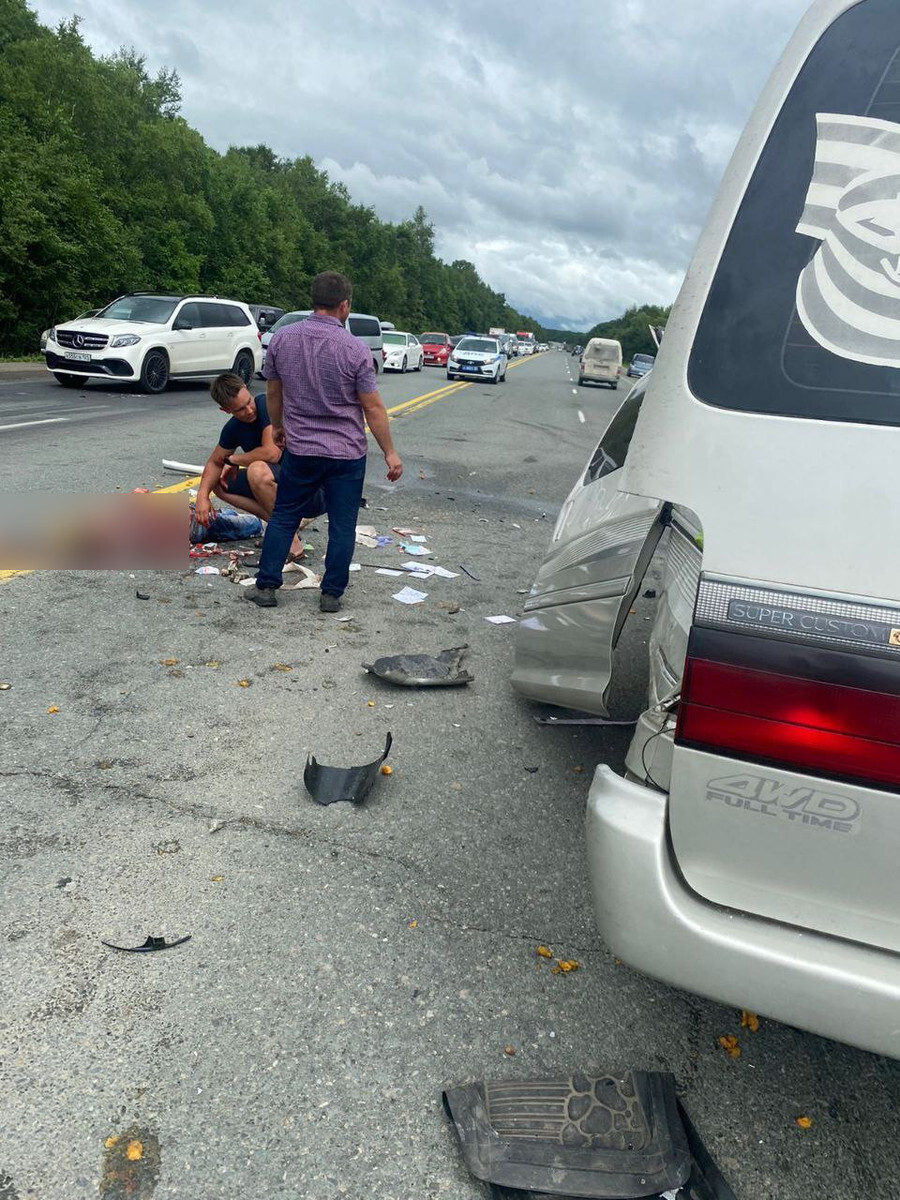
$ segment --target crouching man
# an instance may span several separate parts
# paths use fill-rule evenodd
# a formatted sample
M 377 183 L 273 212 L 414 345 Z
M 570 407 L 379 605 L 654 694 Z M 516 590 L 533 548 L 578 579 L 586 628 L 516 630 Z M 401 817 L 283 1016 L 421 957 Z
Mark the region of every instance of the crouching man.
M 203 469 L 195 505 L 195 518 L 202 525 L 208 525 L 214 516 L 211 500 L 212 494 L 232 507 L 250 513 L 266 521 L 270 519 L 275 503 L 281 466 L 282 450 L 275 444 L 264 393 L 253 397 L 240 377 L 232 373 L 223 373 L 209 386 L 212 398 L 229 418 L 221 430 L 218 441 Z M 324 498 L 320 492 L 306 507 L 299 528 L 325 512 Z M 295 532 L 289 551 L 288 561 L 303 558 L 303 547 Z

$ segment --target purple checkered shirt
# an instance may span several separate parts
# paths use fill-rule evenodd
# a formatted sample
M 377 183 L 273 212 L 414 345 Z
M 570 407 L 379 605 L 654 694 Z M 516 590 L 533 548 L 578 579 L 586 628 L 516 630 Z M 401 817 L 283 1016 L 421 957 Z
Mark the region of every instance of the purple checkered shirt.
M 283 419 L 287 448 L 292 454 L 356 460 L 368 453 L 364 417 L 358 394 L 376 391 L 377 384 L 370 348 L 354 336 L 334 317 L 323 314 L 313 314 L 307 318 L 287 326 L 275 333 L 268 346 L 263 374 L 265 378 L 281 381 L 283 390 Z

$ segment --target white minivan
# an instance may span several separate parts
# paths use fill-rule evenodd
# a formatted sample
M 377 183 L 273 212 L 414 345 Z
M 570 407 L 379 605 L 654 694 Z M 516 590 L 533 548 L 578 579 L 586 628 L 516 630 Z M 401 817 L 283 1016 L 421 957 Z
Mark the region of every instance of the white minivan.
M 651 556 L 661 557 L 664 581 L 648 647 L 650 687 L 622 777 L 601 763 L 587 799 L 588 858 L 599 928 L 613 954 L 674 985 L 881 1053 L 900 1058 L 900 556 L 897 551 L 900 432 L 900 4 L 895 0 L 817 0 L 789 44 L 739 142 L 670 319 L 655 367 L 625 398 L 565 503 L 519 629 L 513 685 L 530 697 L 603 714 L 613 667 L 613 649 Z

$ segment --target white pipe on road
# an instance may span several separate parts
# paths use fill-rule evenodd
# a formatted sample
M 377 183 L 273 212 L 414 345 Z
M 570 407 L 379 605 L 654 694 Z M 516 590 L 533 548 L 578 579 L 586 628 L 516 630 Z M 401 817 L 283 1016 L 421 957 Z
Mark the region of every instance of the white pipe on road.
M 202 474 L 203 470 L 202 466 L 181 463 L 173 460 L 162 460 L 162 465 L 163 469 L 183 474 L 190 476 Z

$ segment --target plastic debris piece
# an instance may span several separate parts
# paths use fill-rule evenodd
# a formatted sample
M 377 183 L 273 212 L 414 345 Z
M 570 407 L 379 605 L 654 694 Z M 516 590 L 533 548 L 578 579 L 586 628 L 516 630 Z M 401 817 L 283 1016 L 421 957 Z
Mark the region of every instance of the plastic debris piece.
M 416 543 L 426 543 L 428 539 L 426 535 L 422 535 L 412 534 L 410 537 L 410 541 Z
M 377 531 L 374 526 L 356 526 L 355 543 L 368 548 L 377 548 L 378 544 L 377 540 L 378 536 Z
M 150 935 L 142 945 L 130 947 L 121 946 L 104 941 L 101 943 L 110 948 L 126 952 L 139 953 L 153 952 L 168 949 L 186 942 L 191 939 L 192 935 L 187 935 L 167 943 L 164 938 Z
M 517 623 L 517 619 L 504 615 L 497 615 L 493 616 L 487 616 L 483 619 L 495 625 L 500 625 L 512 623 Z
M 130 1140 L 126 1146 L 125 1155 L 129 1161 L 135 1161 L 140 1160 L 143 1156 L 143 1145 L 141 1141 L 137 1140 Z
M 460 686 L 473 681 L 474 677 L 469 671 L 462 668 L 461 661 L 468 649 L 468 644 L 445 650 L 436 657 L 424 654 L 391 656 L 378 659 L 372 664 L 366 663 L 361 664 L 365 670 L 392 684 L 410 687 Z
M 12 684 L 5 682 L 0 682 L 0 691 L 6 691 L 11 690 Z
M 527 773 L 534 774 L 538 772 L 539 768 L 538 766 L 526 766 L 524 769 Z
M 242 679 L 237 682 L 236 686 L 243 688 L 248 688 L 252 685 L 252 681 L 247 679 Z
M 406 553 L 415 556 L 426 556 L 432 552 L 425 546 L 414 543 L 404 543 L 401 548 Z
M 649 588 L 644 591 L 643 596 L 645 598 L 655 598 L 657 594 L 657 589 Z
M 759 1017 L 754 1013 L 747 1010 L 742 1010 L 741 1015 L 740 1024 L 742 1028 L 746 1028 L 752 1033 L 758 1032 L 760 1025 Z
M 807 1116 L 798 1116 L 795 1120 L 796 1125 L 803 1130 L 811 1128 L 812 1124 L 812 1119 Z
M 288 664 L 277 662 L 270 667 L 270 670 L 284 672 L 289 672 L 293 671 L 293 667 Z
M 219 575 L 222 573 L 219 568 L 208 564 L 204 564 L 197 568 L 195 573 L 199 575 Z
M 150 595 L 142 592 L 140 590 L 136 590 L 135 594 L 136 598 L 145 601 L 150 599 Z
M 224 875 L 218 874 L 210 877 L 210 881 L 217 883 L 224 881 Z
M 541 945 L 536 948 L 536 954 L 541 957 L 547 959 L 552 959 L 554 956 L 552 952 L 548 947 Z
M 160 665 L 169 667 L 177 665 L 179 659 L 175 658 L 167 658 L 159 661 Z
M 427 598 L 427 594 L 406 586 L 400 592 L 393 594 L 393 598 L 403 604 L 412 605 L 421 603 Z
M 392 734 L 387 732 L 383 753 L 375 761 L 356 767 L 340 768 L 319 764 L 313 755 L 308 755 L 304 773 L 304 784 L 315 801 L 323 806 L 338 802 L 362 803 L 367 797 L 380 773 L 380 769 L 390 751 L 392 744 Z
M 376 707 L 376 703 L 377 702 L 369 700 L 371 701 L 367 701 L 367 707 L 373 708 Z
M 504 1054 L 509 1057 L 515 1056 L 516 1050 L 514 1046 L 510 1045 L 506 1045 L 503 1050 Z
M 578 970 L 580 966 L 579 962 L 575 960 L 557 960 L 550 972 L 554 974 L 567 974 Z
M 60 710 L 58 706 L 53 705 L 47 708 L 46 713 L 49 715 L 57 714 Z
M 380 771 L 382 775 L 389 776 L 393 774 L 393 768 L 388 764 L 382 764 Z

